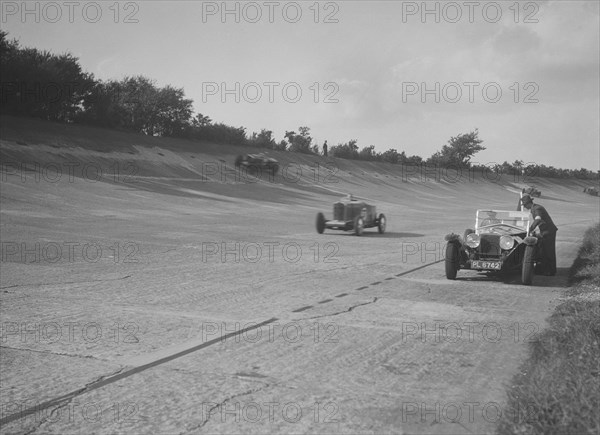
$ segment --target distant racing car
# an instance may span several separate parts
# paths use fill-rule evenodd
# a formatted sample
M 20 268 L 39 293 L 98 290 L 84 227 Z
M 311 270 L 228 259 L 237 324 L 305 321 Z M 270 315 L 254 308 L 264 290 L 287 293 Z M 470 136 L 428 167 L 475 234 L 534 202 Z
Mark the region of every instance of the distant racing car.
M 526 188 L 523 188 L 522 190 L 522 194 L 527 194 L 533 197 L 541 198 L 541 191 L 535 187 L 534 186 L 530 186 Z
M 522 284 L 531 285 L 534 275 L 535 263 L 538 258 L 538 238 L 528 233 L 531 222 L 531 217 L 528 211 L 477 210 L 476 214 L 475 229 L 466 229 L 462 238 L 457 234 L 452 233 L 446 236 L 446 246 L 445 271 L 447 279 L 455 280 L 458 270 L 467 269 L 482 271 L 489 271 L 506 272 L 520 270 Z
M 235 163 L 236 168 L 244 167 L 253 172 L 262 172 L 263 169 L 275 176 L 279 169 L 279 164 L 277 160 L 273 158 L 267 156 L 263 153 L 259 153 L 257 154 L 252 154 L 240 155 L 236 158 Z
M 325 229 L 330 229 L 348 231 L 353 231 L 359 237 L 365 228 L 377 227 L 380 234 L 384 233 L 386 228 L 386 216 L 382 213 L 377 216 L 376 206 L 368 204 L 353 198 L 351 194 L 333 204 L 333 220 L 327 220 L 323 213 L 318 213 L 316 219 L 316 228 L 318 233 L 322 234 Z
M 593 196 L 599 196 L 599 191 L 597 187 L 590 186 L 592 187 L 585 187 L 583 191 L 583 192 Z

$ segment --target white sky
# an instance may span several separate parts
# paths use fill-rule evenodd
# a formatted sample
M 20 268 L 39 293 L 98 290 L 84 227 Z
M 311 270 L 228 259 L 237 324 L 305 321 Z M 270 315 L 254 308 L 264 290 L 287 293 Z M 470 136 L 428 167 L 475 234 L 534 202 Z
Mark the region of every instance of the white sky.
M 69 52 L 78 57 L 84 69 L 102 79 L 119 79 L 129 75 L 146 75 L 159 84 L 185 88 L 186 97 L 193 99 L 195 110 L 230 125 L 246 127 L 248 132 L 272 129 L 278 142 L 286 131 L 307 125 L 320 145 L 327 139 L 330 146 L 357 138 L 359 147 L 374 145 L 379 152 L 391 148 L 426 157 L 439 150 L 451 137 L 478 128 L 487 150 L 477 154 L 473 160 L 481 163 L 521 160 L 565 168 L 600 169 L 599 1 L 411 2 L 391 1 L 285 2 L 227 2 L 226 8 L 240 11 L 222 16 L 224 2 L 178 1 L 110 2 L 26 2 L 27 14 L 21 1 L 2 1 L 2 28 L 23 45 L 60 53 Z M 258 102 L 255 86 L 263 93 Z M 303 93 L 295 103 L 296 89 Z M 220 94 L 225 89 L 233 90 L 232 94 Z M 493 103 L 499 89 L 503 95 Z M 422 14 L 424 8 L 437 13 Z

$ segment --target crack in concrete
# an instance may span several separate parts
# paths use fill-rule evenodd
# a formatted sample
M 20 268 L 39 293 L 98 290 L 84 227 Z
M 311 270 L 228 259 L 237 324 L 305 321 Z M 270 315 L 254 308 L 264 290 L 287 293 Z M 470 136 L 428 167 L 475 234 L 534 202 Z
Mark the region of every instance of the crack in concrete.
M 8 349 L 26 352 L 33 352 L 52 355 L 72 357 L 86 359 L 92 359 L 102 361 L 109 361 L 103 359 L 97 358 L 91 355 L 86 355 L 72 354 L 66 353 L 54 352 L 47 350 L 40 350 L 34 349 L 22 348 L 7 346 L 0 346 L 0 348 Z
M 39 422 L 34 428 L 24 434 L 29 435 L 35 433 L 44 424 L 48 421 L 53 421 L 53 416 L 64 408 L 69 406 L 76 397 L 76 395 L 72 395 L 68 400 L 58 404 L 56 408 L 54 408 L 50 411 L 50 415 L 45 418 L 41 418 Z M 85 385 L 84 387 L 78 390 L 79 394 L 83 393 L 88 388 L 97 382 L 99 382 L 108 377 L 116 375 L 123 371 L 125 367 L 123 367 L 118 370 L 110 374 L 101 376 Z
M 311 317 L 300 319 L 298 320 L 308 320 L 326 317 L 330 317 L 339 315 L 351 312 L 353 310 L 358 307 L 372 304 L 378 301 L 380 297 L 374 297 L 372 301 L 364 303 L 357 304 L 350 307 L 346 310 L 329 314 Z
M 17 287 L 20 285 L 12 285 L 10 286 L 0 287 L 0 289 L 7 289 Z
M 189 429 L 184 432 L 180 432 L 180 435 L 187 433 L 195 433 L 206 425 L 210 420 L 214 410 L 221 408 L 228 402 L 238 397 L 244 396 L 249 394 L 253 394 L 266 389 L 272 385 L 265 382 L 262 387 L 254 389 L 247 390 L 247 391 L 231 395 L 227 397 L 219 403 L 216 404 L 209 409 L 208 410 L 206 418 L 198 425 Z M 204 414 L 204 409 L 202 411 Z
M 129 367 L 125 366 L 114 373 L 108 375 L 104 375 L 94 381 L 87 384 L 84 387 L 42 403 L 33 408 L 29 408 L 20 412 L 6 416 L 0 417 L 0 425 L 4 425 L 13 421 L 21 419 L 40 410 L 63 404 L 64 402 L 69 403 L 74 398 L 83 394 L 100 388 L 154 367 L 184 356 L 217 343 L 222 340 L 263 326 L 278 320 L 277 318 L 272 318 L 242 330 L 230 333 L 221 338 L 217 338 L 156 360 L 137 367 Z
M 0 287 L 0 290 L 8 288 L 20 287 L 33 286 L 47 286 L 54 285 L 77 284 L 82 284 L 96 282 L 108 282 L 112 281 L 123 280 L 131 277 L 131 275 L 127 275 L 119 278 L 109 279 L 103 279 L 83 281 L 60 282 L 50 283 L 33 283 L 21 284 L 4 287 Z

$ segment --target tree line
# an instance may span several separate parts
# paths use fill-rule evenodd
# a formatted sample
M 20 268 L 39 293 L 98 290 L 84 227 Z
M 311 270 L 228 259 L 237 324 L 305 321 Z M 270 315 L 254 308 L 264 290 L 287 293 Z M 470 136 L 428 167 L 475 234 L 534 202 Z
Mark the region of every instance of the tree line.
M 286 131 L 283 139 L 277 142 L 271 130 L 264 129 L 249 135 L 244 127 L 235 127 L 212 121 L 209 116 L 193 111 L 193 100 L 186 98 L 183 89 L 170 86 L 158 87 L 154 81 L 142 75 L 126 77 L 121 80 L 99 80 L 83 70 L 77 58 L 68 53 L 57 55 L 47 51 L 21 47 L 17 40 L 8 38 L 8 33 L 0 30 L 0 72 L 2 79 L 0 90 L 0 114 L 35 117 L 58 122 L 83 124 L 128 131 L 149 135 L 208 141 L 220 144 L 257 146 L 268 149 L 314 154 L 321 154 L 321 148 L 311 136 L 310 127 L 300 126 L 297 131 Z M 473 167 L 471 160 L 476 153 L 485 149 L 476 131 L 452 137 L 438 152 L 426 159 L 416 155 L 407 156 L 405 152 L 392 148 L 384 152 L 376 152 L 374 144 L 359 149 L 356 139 L 331 146 L 327 155 L 338 158 L 415 165 Z M 538 165 L 535 170 L 537 176 L 597 179 L 600 173 L 585 169 L 571 170 Z M 522 173 L 531 169 L 520 160 L 495 165 L 494 170 L 510 174 Z

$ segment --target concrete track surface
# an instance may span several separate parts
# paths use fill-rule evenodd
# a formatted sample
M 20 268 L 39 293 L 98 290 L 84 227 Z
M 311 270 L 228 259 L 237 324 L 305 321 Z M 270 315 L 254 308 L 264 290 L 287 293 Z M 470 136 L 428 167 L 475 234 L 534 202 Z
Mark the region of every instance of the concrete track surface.
M 557 242 L 559 274 L 555 277 L 535 277 L 533 286 L 521 286 L 518 276 L 498 277 L 460 270 L 456 281 L 446 280 L 443 269 L 444 235 L 472 227 L 476 208 L 514 209 L 523 180 L 507 175 L 495 180 L 484 176 L 424 174 L 398 167 L 272 152 L 287 170 L 272 179 L 265 175 L 237 179 L 231 163 L 243 149 L 155 139 L 91 129 L 59 127 L 9 118 L 3 121 L 1 209 L 2 273 L 0 278 L 2 327 L 1 360 L 2 433 L 421 433 L 425 434 L 492 433 L 506 399 L 505 390 L 560 297 L 583 231 L 599 217 L 598 198 L 583 194 L 584 183 L 535 179 L 545 205 L 559 227 Z M 315 233 L 315 214 L 321 211 L 331 218 L 333 201 L 350 192 L 375 204 L 389 219 L 385 235 L 368 228 L 362 237 L 335 231 Z M 526 409 L 514 418 L 528 418 Z

